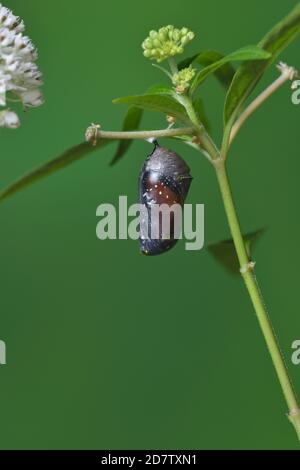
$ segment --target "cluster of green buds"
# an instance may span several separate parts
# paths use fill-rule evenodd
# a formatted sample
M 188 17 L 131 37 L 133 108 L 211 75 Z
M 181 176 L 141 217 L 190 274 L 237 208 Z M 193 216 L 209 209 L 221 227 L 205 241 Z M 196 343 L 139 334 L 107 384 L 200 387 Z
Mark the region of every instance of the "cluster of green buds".
M 144 56 L 152 60 L 156 60 L 158 63 L 170 57 L 183 53 L 185 46 L 195 37 L 194 33 L 187 28 L 177 29 L 172 24 L 159 29 L 158 31 L 150 31 L 149 35 L 142 44 L 142 48 L 144 49 Z
M 173 83 L 176 88 L 176 92 L 180 94 L 181 94 L 185 93 L 188 89 L 190 84 L 190 81 L 194 78 L 196 71 L 192 66 L 183 69 L 173 75 L 172 80 Z

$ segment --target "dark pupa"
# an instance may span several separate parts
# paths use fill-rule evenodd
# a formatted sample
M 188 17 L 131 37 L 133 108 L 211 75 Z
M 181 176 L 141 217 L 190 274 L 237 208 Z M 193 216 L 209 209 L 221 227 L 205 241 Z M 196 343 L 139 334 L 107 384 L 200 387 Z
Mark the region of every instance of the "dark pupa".
M 176 153 L 168 149 L 159 146 L 158 142 L 154 141 L 155 148 L 152 153 L 148 156 L 143 165 L 139 178 L 139 202 L 144 206 L 145 210 L 144 214 L 141 218 L 140 229 L 140 249 L 143 254 L 148 255 L 156 255 L 161 254 L 169 250 L 176 244 L 178 237 L 174 236 L 176 231 L 174 228 L 174 213 L 170 212 L 169 225 L 169 236 L 165 237 L 162 228 L 162 219 L 160 214 L 153 215 L 152 206 L 165 204 L 170 207 L 177 203 L 182 209 L 185 200 L 188 193 L 192 178 L 189 168 L 183 159 Z M 159 235 L 154 237 L 153 232 Z

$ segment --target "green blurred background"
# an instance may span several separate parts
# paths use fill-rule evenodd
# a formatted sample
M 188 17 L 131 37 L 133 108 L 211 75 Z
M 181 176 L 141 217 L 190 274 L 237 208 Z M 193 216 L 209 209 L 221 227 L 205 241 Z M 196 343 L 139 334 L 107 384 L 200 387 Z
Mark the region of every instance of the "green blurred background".
M 140 256 L 137 241 L 101 241 L 96 238 L 96 207 L 103 202 L 117 203 L 119 195 L 128 195 L 129 203 L 136 203 L 138 173 L 150 146 L 138 141 L 118 166 L 108 167 L 115 148 L 108 147 L 17 194 L 0 206 L 1 280 L 0 338 L 7 343 L 7 366 L 0 366 L 0 448 L 5 449 L 169 449 L 298 449 L 296 436 L 285 416 L 286 406 L 252 308 L 241 280 L 231 276 L 204 250 L 197 252 L 185 251 L 183 240 L 167 255 L 152 258 Z M 149 30 L 166 24 L 185 25 L 197 32 L 197 37 L 189 47 L 188 54 L 207 49 L 215 49 L 228 53 L 242 46 L 255 43 L 294 6 L 295 2 L 219 0 L 153 1 L 144 4 L 137 0 L 101 2 L 96 0 L 74 1 L 7 0 L 5 4 L 24 19 L 28 33 L 40 51 L 39 65 L 44 73 L 46 105 L 22 115 L 22 127 L 18 131 L 1 130 L 0 182 L 2 187 L 21 174 L 82 140 L 85 129 L 91 122 L 99 122 L 104 129 L 120 130 L 126 107 L 112 105 L 111 98 L 145 91 L 151 84 L 164 82 L 164 77 L 142 56 L 140 44 Z M 291 364 L 291 342 L 300 338 L 299 302 L 300 226 L 299 219 L 299 130 L 300 108 L 291 104 L 288 84 L 268 101 L 247 124 L 233 146 L 230 161 L 230 173 L 243 228 L 247 232 L 263 226 L 270 227 L 256 248 L 257 273 L 296 388 L 300 394 L 300 368 Z M 205 243 L 229 237 L 228 230 L 214 174 L 204 158 L 177 142 L 165 142 L 183 155 L 191 167 L 194 178 L 188 202 L 205 204 Z M 213 77 L 203 87 L 203 95 L 215 136 L 220 137 L 223 91 Z M 300 38 L 281 55 L 283 60 L 300 68 Z M 145 129 L 165 126 L 161 115 L 148 114 L 142 122 Z M 265 76 L 258 89 L 278 76 L 274 67 Z

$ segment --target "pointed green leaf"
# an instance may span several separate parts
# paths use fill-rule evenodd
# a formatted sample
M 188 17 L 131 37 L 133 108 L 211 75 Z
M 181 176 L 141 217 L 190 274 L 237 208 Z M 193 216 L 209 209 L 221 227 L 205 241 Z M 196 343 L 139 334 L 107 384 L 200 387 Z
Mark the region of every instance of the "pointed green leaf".
M 191 86 L 190 93 L 193 94 L 197 89 L 202 82 L 211 74 L 215 72 L 227 63 L 235 61 L 239 61 L 260 60 L 267 59 L 272 55 L 268 52 L 267 52 L 258 46 L 246 46 L 228 55 L 199 71 L 194 80 Z
M 208 245 L 208 249 L 218 262 L 224 266 L 231 274 L 239 274 L 239 263 L 235 249 L 234 244 L 232 239 L 229 239 L 216 243 Z M 249 233 L 244 235 L 244 239 L 247 251 L 250 257 L 250 251 L 253 247 L 255 243 L 261 236 L 265 232 L 265 228 Z
M 133 106 L 128 109 L 125 117 L 122 130 L 125 131 L 132 131 L 138 129 L 142 118 L 143 110 L 139 108 Z M 114 156 L 110 164 L 113 165 L 122 158 L 124 154 L 128 151 L 133 141 L 131 140 L 120 140 L 118 147 Z
M 164 84 L 157 84 L 152 86 L 147 90 L 147 94 L 164 94 L 171 95 L 174 93 L 174 89 L 171 87 Z
M 214 71 L 214 74 L 221 84 L 227 89 L 231 82 L 235 73 L 235 69 L 230 62 L 226 62 L 219 68 Z M 208 66 L 224 58 L 224 55 L 216 51 L 207 51 L 198 55 L 196 59 L 196 63 L 198 63 L 203 66 Z
M 212 50 L 208 50 L 197 54 L 180 62 L 178 66 L 179 70 L 187 67 L 193 63 L 197 63 L 205 67 L 210 65 L 224 58 L 224 55 L 216 51 Z M 214 71 L 214 74 L 218 80 L 227 90 L 232 81 L 235 71 L 234 67 L 230 63 L 226 63 Z
M 227 94 L 224 111 L 224 123 L 229 126 L 226 131 L 228 135 L 237 115 L 240 111 L 245 101 L 256 85 L 266 69 L 300 32 L 300 2 L 296 7 L 280 22 L 260 41 L 259 46 L 270 53 L 271 57 L 267 60 L 263 61 L 252 61 L 243 64 L 238 68 Z
M 113 100 L 113 103 L 122 104 L 126 104 L 135 106 L 152 111 L 162 112 L 167 115 L 170 115 L 185 123 L 190 123 L 189 119 L 186 113 L 185 108 L 172 97 L 166 94 L 155 93 L 149 94 L 130 96 L 120 98 Z
M 62 154 L 56 158 L 45 163 L 20 178 L 0 192 L 0 202 L 36 181 L 53 173 L 61 169 L 82 158 L 113 141 L 110 139 L 103 139 L 98 141 L 94 147 L 91 143 L 84 142 L 67 150 Z

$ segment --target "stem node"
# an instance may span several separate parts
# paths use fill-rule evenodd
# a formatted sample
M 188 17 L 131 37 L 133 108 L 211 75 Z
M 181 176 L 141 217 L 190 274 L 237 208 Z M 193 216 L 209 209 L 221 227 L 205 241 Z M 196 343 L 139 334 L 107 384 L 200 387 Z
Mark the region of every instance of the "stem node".
M 256 264 L 257 263 L 253 261 L 249 261 L 249 262 L 240 267 L 240 272 L 242 275 L 248 272 L 249 272 L 253 271 Z
M 294 408 L 289 411 L 288 415 L 287 415 L 289 420 L 293 425 L 296 431 L 299 440 L 300 442 L 300 408 Z

